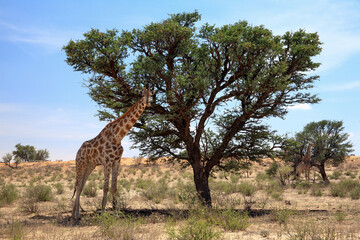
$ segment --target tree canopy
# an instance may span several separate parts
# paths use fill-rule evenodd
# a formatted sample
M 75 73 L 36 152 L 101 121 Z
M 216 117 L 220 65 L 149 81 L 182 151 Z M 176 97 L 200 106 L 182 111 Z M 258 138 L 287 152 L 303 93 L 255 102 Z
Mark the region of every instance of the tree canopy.
M 325 163 L 331 163 L 336 165 L 344 161 L 347 156 L 353 151 L 352 145 L 348 139 L 350 135 L 344 131 L 343 121 L 337 121 L 323 120 L 318 122 L 311 122 L 305 126 L 303 130 L 296 134 L 294 138 L 290 138 L 286 146 L 285 160 L 294 161 L 295 165 L 299 163 L 305 155 L 308 144 L 313 143 L 311 158 L 312 158 L 312 165 L 318 168 L 321 175 L 324 181 L 329 182 L 325 170 Z
M 23 145 L 19 143 L 15 145 L 16 150 L 12 152 L 14 153 L 12 154 L 16 157 L 14 158 L 20 158 L 23 162 L 42 161 L 47 160 L 45 159 L 49 158 L 49 153 L 47 149 L 42 149 L 36 150 L 34 146 L 28 145 Z
M 87 82 L 90 97 L 100 105 L 98 115 L 101 120 L 110 120 L 125 112 L 139 97 L 136 91 L 145 85 L 157 90 L 152 104 L 141 117 L 130 133 L 130 137 L 145 155 L 153 157 L 163 157 L 186 160 L 193 167 L 195 184 L 201 199 L 208 204 L 212 204 L 208 184 L 208 177 L 213 167 L 222 165 L 227 158 L 233 157 L 237 159 L 262 157 L 261 149 L 272 149 L 270 130 L 262 124 L 261 119 L 273 117 L 283 117 L 287 112 L 287 107 L 299 103 L 316 103 L 320 99 L 307 91 L 318 78 L 318 75 L 307 75 L 321 64 L 313 62 L 312 58 L 321 52 L 320 42 L 317 33 L 306 33 L 303 29 L 277 36 L 263 26 L 253 26 L 244 20 L 219 27 L 206 23 L 201 26 L 196 26 L 202 16 L 196 12 L 172 14 L 165 20 L 155 23 L 151 23 L 140 29 L 124 30 L 120 33 L 117 29 L 103 31 L 92 29 L 84 35 L 84 39 L 69 42 L 64 48 L 67 56 L 66 62 L 76 70 L 89 75 Z M 259 141 L 262 137 L 263 147 L 259 147 Z

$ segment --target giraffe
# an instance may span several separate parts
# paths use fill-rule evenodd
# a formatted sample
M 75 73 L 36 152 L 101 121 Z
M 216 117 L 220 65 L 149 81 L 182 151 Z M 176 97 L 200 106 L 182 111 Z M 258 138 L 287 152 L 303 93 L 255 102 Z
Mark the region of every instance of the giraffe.
M 109 184 L 110 172 L 112 176 L 111 183 L 111 191 L 113 198 L 113 208 L 115 209 L 117 202 L 116 196 L 117 190 L 117 180 L 121 157 L 123 152 L 123 148 L 121 144 L 122 139 L 135 123 L 147 106 L 150 106 L 151 96 L 156 92 L 143 88 L 142 93 L 142 97 L 125 113 L 122 116 L 106 125 L 102 131 L 94 138 L 84 142 L 78 151 L 76 157 L 76 176 L 75 187 L 73 196 L 74 198 L 76 192 L 76 197 L 72 213 L 72 217 L 75 221 L 80 219 L 79 206 L 80 208 L 80 195 L 86 182 L 88 177 L 95 168 L 96 166 L 103 165 L 104 167 L 104 180 L 102 206 L 102 213 L 105 209 L 107 200 L 107 195 L 109 188 Z
M 296 168 L 296 172 L 298 177 L 300 177 L 301 173 L 304 172 L 305 172 L 305 179 L 308 181 L 310 178 L 310 170 L 312 166 L 311 153 L 311 148 L 314 144 L 313 143 L 309 143 L 307 149 L 307 151 L 301 162 L 300 162 Z

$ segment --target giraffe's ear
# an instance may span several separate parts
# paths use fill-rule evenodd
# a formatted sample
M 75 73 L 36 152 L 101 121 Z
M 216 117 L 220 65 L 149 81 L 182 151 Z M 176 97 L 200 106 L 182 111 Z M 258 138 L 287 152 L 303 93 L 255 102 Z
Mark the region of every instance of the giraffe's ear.
M 151 95 L 154 95 L 156 91 L 154 90 L 152 90 L 151 93 Z

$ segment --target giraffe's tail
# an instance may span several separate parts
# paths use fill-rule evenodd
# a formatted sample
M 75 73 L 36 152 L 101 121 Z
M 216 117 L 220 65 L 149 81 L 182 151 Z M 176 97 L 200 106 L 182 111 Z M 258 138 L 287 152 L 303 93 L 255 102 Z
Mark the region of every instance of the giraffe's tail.
M 76 191 L 76 187 L 75 186 L 73 195 L 71 199 L 73 199 L 75 195 Z

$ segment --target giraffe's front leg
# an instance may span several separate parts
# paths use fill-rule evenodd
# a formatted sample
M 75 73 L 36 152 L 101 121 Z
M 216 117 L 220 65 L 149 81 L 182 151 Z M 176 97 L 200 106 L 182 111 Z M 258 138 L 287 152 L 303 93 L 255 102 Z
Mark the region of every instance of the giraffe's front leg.
M 106 207 L 107 199 L 107 195 L 109 188 L 109 182 L 111 167 L 109 166 L 104 166 L 104 179 L 103 192 L 102 209 L 102 213 L 104 213 Z
M 112 196 L 112 201 L 113 209 L 115 210 L 117 209 L 118 199 L 119 195 L 117 189 L 117 181 L 119 172 L 120 160 L 120 159 L 116 161 L 115 161 L 113 165 L 112 172 L 111 188 Z

